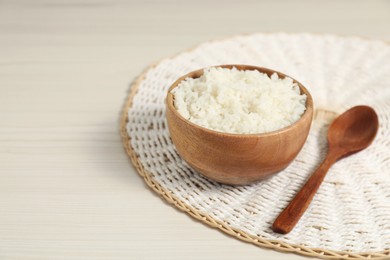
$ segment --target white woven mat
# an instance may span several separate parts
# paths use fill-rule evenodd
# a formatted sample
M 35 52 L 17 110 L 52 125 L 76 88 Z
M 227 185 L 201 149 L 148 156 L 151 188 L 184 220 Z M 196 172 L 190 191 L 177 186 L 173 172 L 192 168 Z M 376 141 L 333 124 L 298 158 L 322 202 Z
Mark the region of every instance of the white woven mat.
M 194 209 L 245 233 L 262 239 L 283 241 L 293 245 L 359 253 L 386 251 L 390 248 L 390 45 L 384 42 L 342 37 L 301 34 L 254 34 L 213 42 L 207 42 L 192 50 L 164 60 L 148 71 L 138 85 L 138 91 L 128 112 L 127 132 L 131 139 L 131 145 L 144 169 L 153 180 L 181 201 Z M 171 142 L 166 125 L 164 101 L 168 87 L 179 77 L 193 70 L 218 64 L 248 64 L 270 68 L 288 74 L 301 82 L 312 94 L 317 113 L 306 144 L 294 162 L 286 169 L 270 179 L 250 186 L 233 187 L 212 182 L 195 172 L 182 161 Z M 373 106 L 379 115 L 380 127 L 376 140 L 368 149 L 337 162 L 331 169 L 309 208 L 293 231 L 286 235 L 275 234 L 270 228 L 272 222 L 293 197 L 323 158 L 327 150 L 326 139 L 327 127 L 335 115 L 359 104 Z

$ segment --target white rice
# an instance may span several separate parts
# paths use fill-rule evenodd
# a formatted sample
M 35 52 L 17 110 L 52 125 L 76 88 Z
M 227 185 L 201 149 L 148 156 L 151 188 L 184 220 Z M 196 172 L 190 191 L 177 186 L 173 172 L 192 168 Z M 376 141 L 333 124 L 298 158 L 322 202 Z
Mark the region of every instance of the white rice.
M 298 86 L 292 79 L 287 77 L 283 79 L 279 78 L 277 74 L 273 74 L 270 78 L 267 74 L 254 70 L 250 70 L 240 71 L 235 68 L 231 69 L 219 68 L 210 68 L 204 70 L 204 74 L 200 77 L 195 79 L 191 78 L 187 78 L 171 91 L 174 97 L 174 105 L 177 110 L 183 117 L 192 122 L 203 127 L 221 132 L 243 134 L 264 133 L 277 130 L 292 124 L 298 120 L 305 111 L 306 95 L 300 94 L 300 90 Z

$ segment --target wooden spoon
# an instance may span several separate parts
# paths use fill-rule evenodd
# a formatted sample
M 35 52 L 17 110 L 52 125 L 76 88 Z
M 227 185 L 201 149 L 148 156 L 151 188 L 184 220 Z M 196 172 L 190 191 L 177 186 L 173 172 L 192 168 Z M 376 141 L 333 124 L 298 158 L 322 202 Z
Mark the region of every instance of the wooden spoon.
M 327 172 L 331 165 L 341 158 L 352 154 L 364 149 L 370 145 L 374 139 L 379 126 L 377 114 L 371 107 L 365 106 L 355 106 L 338 117 L 331 125 L 328 131 L 328 152 L 324 161 L 312 175 L 300 191 L 296 195 L 290 203 L 282 212 L 274 222 L 272 228 L 276 232 L 285 234 L 290 232 L 305 212 L 322 182 Z

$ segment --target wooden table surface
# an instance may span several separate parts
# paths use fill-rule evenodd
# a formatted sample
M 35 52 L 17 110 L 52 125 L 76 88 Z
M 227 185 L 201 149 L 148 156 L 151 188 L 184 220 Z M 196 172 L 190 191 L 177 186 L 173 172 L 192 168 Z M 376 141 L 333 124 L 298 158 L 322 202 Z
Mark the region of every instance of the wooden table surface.
M 282 253 L 257 247 L 231 238 L 194 220 L 170 206 L 148 189 L 132 166 L 123 149 L 118 129 L 120 114 L 132 80 L 151 63 L 207 40 L 241 33 L 262 32 L 301 32 L 332 33 L 365 36 L 378 39 L 390 40 L 390 1 L 331 0 L 325 1 L 296 0 L 288 1 L 211 1 L 147 0 L 143 1 L 75 0 L 52 1 L 48 0 L 0 0 L 0 259 L 176 259 L 304 259 L 298 255 Z

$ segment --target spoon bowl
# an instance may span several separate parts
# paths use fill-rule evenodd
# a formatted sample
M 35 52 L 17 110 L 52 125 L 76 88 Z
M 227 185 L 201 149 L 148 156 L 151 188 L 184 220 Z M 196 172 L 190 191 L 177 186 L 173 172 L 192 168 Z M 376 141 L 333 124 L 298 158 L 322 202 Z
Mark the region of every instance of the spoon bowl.
M 365 148 L 371 144 L 377 132 L 379 123 L 377 114 L 375 112 L 371 107 L 365 106 L 355 106 L 337 118 L 331 125 L 328 132 L 328 137 L 329 149 L 335 149 L 339 152 L 341 156 L 349 155 Z

